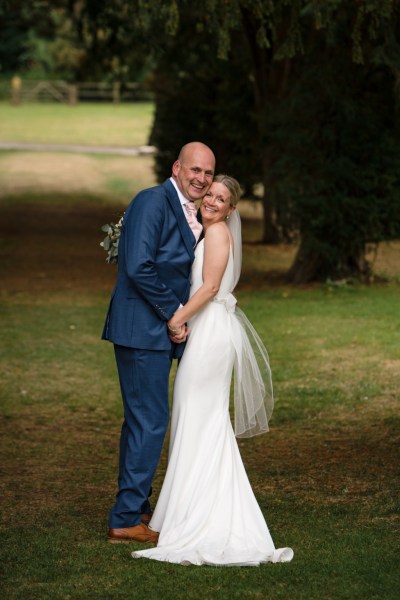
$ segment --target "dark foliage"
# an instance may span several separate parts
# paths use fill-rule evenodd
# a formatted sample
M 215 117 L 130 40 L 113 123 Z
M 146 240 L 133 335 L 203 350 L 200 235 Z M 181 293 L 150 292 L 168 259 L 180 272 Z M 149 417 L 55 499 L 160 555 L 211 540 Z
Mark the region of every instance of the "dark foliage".
M 400 48 L 396 35 L 400 28 L 400 0 L 319 1 L 283 0 L 276 2 L 205 0 L 203 4 L 180 1 L 98 0 L 34 0 L 30 3 L 14 0 L 8 13 L 3 7 L 3 35 L 0 42 L 0 60 L 3 73 L 21 67 L 29 69 L 35 60 L 54 75 L 72 78 L 126 79 L 150 77 L 156 96 L 156 115 L 150 141 L 158 147 L 156 170 L 159 180 L 167 177 L 181 145 L 195 138 L 211 145 L 217 157 L 217 171 L 236 175 L 249 196 L 257 185 L 263 192 L 264 218 L 264 242 L 300 240 L 299 252 L 289 274 L 292 281 L 301 282 L 325 278 L 369 275 L 364 253 L 367 244 L 400 237 L 400 149 L 398 107 Z
M 369 267 L 364 256 L 367 244 L 400 237 L 400 142 L 393 71 L 382 57 L 382 49 L 388 50 L 387 36 L 381 36 L 365 47 L 365 64 L 352 61 L 352 22 L 347 13 L 343 14 L 329 33 L 313 31 L 303 55 L 293 57 L 288 64 L 273 63 L 278 75 L 270 72 L 271 87 L 261 108 L 252 83 L 252 58 L 242 32 L 235 32 L 227 61 L 218 60 L 215 38 L 204 33 L 194 34 L 193 16 L 182 13 L 177 37 L 170 39 L 155 77 L 157 109 L 151 141 L 158 147 L 157 172 L 160 179 L 168 175 L 177 151 L 183 143 L 196 138 L 210 144 L 217 154 L 217 171 L 227 171 L 238 177 L 249 193 L 255 183 L 264 183 L 264 206 L 272 208 L 276 225 L 282 240 L 300 239 L 300 249 L 288 277 L 295 282 L 368 275 Z M 290 70 L 284 93 L 280 93 L 283 78 L 279 70 Z M 313 26 L 307 18 L 303 24 L 311 33 Z M 273 88 L 274 79 L 280 84 Z
M 217 171 L 231 174 L 238 178 L 245 189 L 251 193 L 254 184 L 260 181 L 259 153 L 256 144 L 256 128 L 251 110 L 252 102 L 252 90 L 248 60 L 245 55 L 247 50 L 242 38 L 238 36 L 228 62 L 216 58 L 217 48 L 214 38 L 197 32 L 189 17 L 176 37 L 170 39 L 158 63 L 153 86 L 156 99 L 156 111 L 150 142 L 157 147 L 156 171 L 159 181 L 170 175 L 172 163 L 183 145 L 192 140 L 201 140 L 213 149 L 217 158 Z

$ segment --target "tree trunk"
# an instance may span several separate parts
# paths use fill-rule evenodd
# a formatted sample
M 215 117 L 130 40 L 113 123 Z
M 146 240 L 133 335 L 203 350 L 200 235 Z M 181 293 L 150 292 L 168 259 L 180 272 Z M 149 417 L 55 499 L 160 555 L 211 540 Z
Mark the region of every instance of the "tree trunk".
M 371 274 L 371 267 L 366 258 L 364 248 L 359 250 L 352 254 L 348 251 L 343 253 L 343 261 L 338 256 L 336 265 L 314 250 L 302 241 L 299 248 L 292 265 L 287 274 L 287 279 L 290 283 L 299 284 L 304 284 L 313 281 L 325 281 L 328 277 L 332 279 L 339 279 L 352 278 L 366 280 Z
M 273 158 L 273 153 L 271 148 L 265 150 L 265 154 L 262 161 L 262 176 L 264 192 L 263 193 L 263 233 L 262 242 L 268 244 L 277 244 L 281 241 L 279 229 L 276 224 L 276 217 L 274 208 L 275 204 L 273 180 L 271 176 L 271 166 Z
M 263 233 L 262 242 L 268 244 L 278 244 L 281 240 L 280 236 L 279 231 L 275 224 L 275 216 L 270 199 L 270 194 L 264 193 L 263 202 Z
M 274 62 L 274 48 L 261 47 L 257 42 L 257 35 L 259 23 L 252 12 L 243 7 L 241 8 L 243 29 L 249 46 L 252 65 L 254 100 L 254 110 L 256 118 L 258 152 L 262 153 L 261 166 L 262 172 L 264 217 L 262 242 L 270 244 L 276 244 L 282 241 L 279 228 L 276 223 L 276 213 L 275 209 L 277 199 L 274 193 L 274 187 L 271 174 L 275 150 L 272 146 L 271 135 L 268 129 L 268 105 L 274 102 L 279 102 L 287 92 L 291 63 L 290 58 Z M 285 22 L 277 34 L 279 39 L 285 39 L 290 24 Z
M 296 255 L 292 265 L 289 270 L 286 276 L 288 281 L 295 284 L 303 284 L 317 279 L 321 264 L 321 260 L 318 253 L 305 247 L 304 243 L 302 242 Z

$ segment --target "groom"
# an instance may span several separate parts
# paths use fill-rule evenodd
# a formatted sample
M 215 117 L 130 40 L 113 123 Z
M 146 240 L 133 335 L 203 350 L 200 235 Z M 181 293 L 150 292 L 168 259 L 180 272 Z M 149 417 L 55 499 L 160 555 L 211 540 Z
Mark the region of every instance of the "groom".
M 117 282 L 111 298 L 102 338 L 113 342 L 119 377 L 124 410 L 124 420 L 121 431 L 117 499 L 110 513 L 108 539 L 111 543 L 128 541 L 157 542 L 158 534 L 148 527 L 151 511 L 148 499 L 154 474 L 158 463 L 169 419 L 168 386 L 172 358 L 178 358 L 183 354 L 184 344 L 172 344 L 169 334 L 178 342 L 184 342 L 186 334 L 184 326 L 178 331 L 168 332 L 167 321 L 188 300 L 190 271 L 194 258 L 194 247 L 201 227 L 193 217 L 194 201 L 202 198 L 211 186 L 215 168 L 215 157 L 210 148 L 200 142 L 191 142 L 183 147 L 172 168 L 172 176 L 161 185 L 140 192 L 129 205 L 125 213 L 119 246 Z

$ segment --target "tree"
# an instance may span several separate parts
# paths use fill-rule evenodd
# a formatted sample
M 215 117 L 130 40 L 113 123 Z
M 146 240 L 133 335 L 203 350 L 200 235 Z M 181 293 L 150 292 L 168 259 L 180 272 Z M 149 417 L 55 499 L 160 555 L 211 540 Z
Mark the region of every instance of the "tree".
M 288 275 L 292 281 L 301 283 L 315 279 L 368 276 L 370 268 L 365 257 L 366 244 L 400 237 L 400 149 L 399 128 L 393 79 L 388 69 L 376 62 L 373 67 L 358 66 L 348 60 L 348 48 L 335 46 L 330 54 L 325 47 L 313 55 L 313 60 L 303 64 L 289 101 L 281 108 L 285 113 L 285 125 L 287 129 L 285 153 L 281 153 L 273 168 L 273 176 L 284 204 L 291 203 L 288 212 L 291 226 L 297 227 L 301 234 L 300 248 Z
M 244 140 L 253 138 L 259 153 L 252 165 L 264 188 L 264 242 L 276 242 L 279 231 L 292 232 L 297 229 L 301 240 L 300 249 L 289 275 L 293 281 L 300 282 L 321 278 L 364 274 L 369 270 L 365 258 L 365 243 L 400 235 L 397 159 L 399 147 L 394 82 L 398 72 L 398 46 L 394 35 L 399 22 L 399 6 L 396 0 L 346 2 L 339 0 L 306 2 L 298 0 L 267 1 L 210 1 L 199 11 L 192 7 L 189 17 L 185 10 L 186 2 L 162 3 L 174 9 L 177 41 L 160 61 L 163 84 L 158 99 L 154 135 L 161 152 L 158 165 L 162 163 L 169 136 L 163 139 L 165 116 L 176 123 L 177 113 L 174 109 L 174 92 L 177 90 L 179 118 L 184 120 L 186 135 L 200 129 L 197 125 L 189 129 L 181 108 L 189 98 L 175 76 L 180 67 L 189 82 L 196 82 L 199 97 L 202 89 L 206 104 L 210 102 L 206 79 L 187 76 L 187 56 L 181 56 L 177 50 L 187 31 L 201 31 L 209 52 L 230 59 L 240 46 L 243 65 L 248 67 L 253 83 L 252 104 L 240 108 L 246 124 L 254 124 L 254 134 L 240 130 Z M 201 99 L 190 104 L 190 109 L 208 124 L 216 124 L 223 113 L 218 108 L 218 98 L 208 112 Z M 209 69 L 209 83 L 217 92 L 221 84 L 218 65 Z M 196 41 L 199 61 L 206 60 L 202 44 Z M 175 56 L 176 63 L 168 82 L 168 65 Z M 247 85 L 245 66 L 240 70 L 242 87 Z M 371 88 L 365 82 L 378 80 L 385 85 Z M 232 81 L 228 65 L 225 69 L 224 81 Z M 378 205 L 390 206 L 391 210 L 375 210 Z M 176 88 L 166 100 L 172 81 Z M 382 167 L 389 176 L 379 177 Z M 368 148 L 368 152 L 359 152 L 359 146 Z M 336 211 L 330 208 L 333 199 Z M 153 12 L 149 19 L 158 18 Z
M 399 187 L 398 85 L 400 54 L 396 33 L 400 28 L 400 0 L 205 0 L 201 4 L 182 0 L 98 0 L 41 0 L 40 4 L 57 9 L 55 14 L 64 15 L 59 24 L 68 23 L 63 39 L 84 53 L 74 71 L 76 76 L 100 74 L 111 77 L 143 71 L 149 63 L 156 64 L 154 82 L 157 104 L 152 139 L 158 147 L 157 172 L 162 177 L 181 143 L 197 137 L 209 143 L 217 151 L 218 167 L 237 175 L 249 192 L 256 184 L 262 184 L 264 211 L 264 243 L 296 235 L 300 238 L 300 250 L 290 271 L 291 280 L 298 282 L 324 278 L 366 274 L 368 269 L 365 259 L 365 243 L 400 236 Z
M 212 147 L 217 157 L 217 171 L 234 173 L 249 194 L 255 184 L 260 181 L 260 162 L 256 151 L 255 128 L 248 108 L 252 103 L 252 89 L 246 63 L 243 59 L 240 44 L 236 44 L 231 54 L 229 62 L 215 60 L 217 48 L 212 36 L 206 38 L 203 33 L 194 31 L 192 27 L 185 27 L 180 30 L 178 38 L 173 38 L 165 45 L 162 55 L 158 59 L 154 77 L 153 88 L 156 100 L 156 112 L 150 142 L 157 147 L 156 172 L 159 180 L 165 179 L 170 173 L 172 163 L 182 145 L 193 139 L 198 139 Z M 191 23 L 191 18 L 189 14 L 185 23 Z
M 0 73 L 8 75 L 12 75 L 16 73 L 29 70 L 32 66 L 34 59 L 33 54 L 29 51 L 29 46 L 35 38 L 35 31 L 40 31 L 40 36 L 46 36 L 48 32 L 49 20 L 48 14 L 42 14 L 42 9 L 38 2 L 25 3 L 20 0 L 13 2 L 3 1 L 0 4 Z
M 18 72 L 27 76 L 32 74 L 37 77 L 60 78 L 72 81 L 93 80 L 138 81 L 147 77 L 152 65 L 143 28 L 136 22 L 138 16 L 134 14 L 135 2 L 116 0 L 112 3 L 105 0 L 34 0 L 28 3 L 21 0 L 0 0 L 1 31 L 0 42 L 0 68 L 2 73 L 12 75 Z

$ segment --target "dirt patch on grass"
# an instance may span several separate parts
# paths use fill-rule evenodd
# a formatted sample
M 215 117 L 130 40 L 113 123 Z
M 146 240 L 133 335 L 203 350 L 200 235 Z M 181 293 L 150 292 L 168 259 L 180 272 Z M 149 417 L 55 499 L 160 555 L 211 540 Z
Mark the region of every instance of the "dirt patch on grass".
M 8 204 L 2 207 L 2 213 L 4 225 L 2 229 L 2 243 L 0 251 L 3 289 L 14 294 L 24 292 L 58 292 L 73 290 L 77 292 L 111 290 L 115 279 L 116 268 L 105 263 L 106 254 L 99 244 L 104 236 L 100 229 L 103 224 L 119 216 L 123 210 L 123 206 L 113 208 L 97 205 L 70 203 L 65 206 L 35 203 L 34 205 Z
M 117 468 L 118 441 L 120 421 L 101 409 L 72 411 L 58 405 L 57 410 L 32 407 L 26 407 L 19 415 L 0 419 L 0 426 L 4 455 L 0 491 L 4 506 L 1 517 L 4 524 L 15 521 L 23 512 L 26 525 L 34 524 L 39 515 L 47 514 L 53 518 L 62 513 L 64 522 L 90 517 L 101 522 L 106 522 L 106 512 L 114 499 Z M 241 452 L 256 495 L 278 503 L 291 497 L 297 506 L 318 505 L 328 508 L 346 506 L 355 510 L 361 520 L 375 514 L 376 518 L 395 519 L 395 497 L 399 471 L 399 436 L 391 422 L 371 424 L 361 420 L 348 426 L 330 428 L 316 422 L 314 427 L 301 427 L 301 431 L 288 427 L 254 439 L 240 442 Z M 167 457 L 165 448 L 154 484 L 154 498 L 158 496 L 165 470 Z
M 86 195 L 108 200 L 110 204 L 115 201 L 123 203 L 129 201 L 131 197 L 141 189 L 155 184 L 154 166 L 152 157 L 147 156 L 129 157 L 117 157 L 82 154 L 42 152 L 38 153 L 22 152 L 16 152 L 0 156 L 0 199 L 8 196 L 25 195 L 28 199 L 34 190 L 35 198 L 40 200 L 40 195 L 46 196 L 53 195 L 55 202 L 59 203 L 58 198 L 63 195 Z
M 315 431 L 302 427 L 301 434 L 286 430 L 284 439 L 282 432 L 273 432 L 274 441 L 264 442 L 247 458 L 248 463 L 254 471 L 258 490 L 265 493 L 291 494 L 301 503 L 307 503 L 327 505 L 351 505 L 359 508 L 361 512 L 368 511 L 371 504 L 380 506 L 380 510 L 388 510 L 392 519 L 395 501 L 397 482 L 400 474 L 399 463 L 399 449 L 400 436 L 397 428 L 389 421 L 373 425 L 361 422 L 329 428 L 316 424 Z M 260 473 L 260 466 L 263 456 L 268 456 L 268 462 L 264 474 Z
M 45 202 L 38 200 L 31 204 L 8 201 L 3 204 L 1 209 L 2 217 L 0 254 L 3 290 L 16 294 L 22 293 L 75 291 L 78 293 L 111 291 L 115 281 L 116 266 L 105 263 L 106 254 L 99 244 L 104 236 L 100 226 L 112 220 L 118 220 L 125 208 L 125 204 L 106 205 L 100 202 L 79 202 L 76 197 L 65 197 L 65 204 L 58 194 L 53 204 L 47 197 Z M 268 257 L 272 257 L 271 265 L 274 269 L 279 262 L 277 258 L 278 250 L 274 249 L 271 254 L 264 252 L 266 257 L 257 270 L 255 256 L 250 273 L 254 286 L 265 279 L 265 269 L 268 269 Z M 259 231 L 259 222 L 249 221 L 245 224 L 247 235 L 251 237 L 253 230 Z M 249 259 L 252 252 L 260 255 L 260 247 L 249 245 L 247 251 Z M 282 247 L 281 254 L 286 258 L 287 251 Z M 244 286 L 249 277 L 244 277 Z M 79 170 L 75 176 L 79 180 Z
M 104 185 L 104 175 L 101 170 L 101 163 L 97 162 L 90 156 L 48 153 L 41 154 L 29 153 L 18 153 L 9 155 L 1 161 L 2 169 L 7 176 L 2 175 L 2 196 L 12 193 L 26 192 L 30 189 L 35 189 L 35 193 L 45 192 L 64 193 L 82 192 L 84 190 L 92 190 Z

